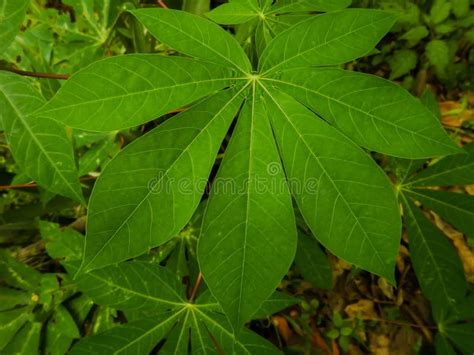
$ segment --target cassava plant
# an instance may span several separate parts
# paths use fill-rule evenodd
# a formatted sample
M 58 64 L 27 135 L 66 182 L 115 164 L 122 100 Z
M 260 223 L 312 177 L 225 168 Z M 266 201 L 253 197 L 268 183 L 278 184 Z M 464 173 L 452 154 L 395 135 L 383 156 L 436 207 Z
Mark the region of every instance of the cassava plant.
M 416 161 L 448 155 L 466 165 L 465 172 L 472 171 L 472 160 L 447 136 L 434 113 L 401 87 L 380 77 L 342 69 L 344 64 L 373 53 L 378 42 L 389 31 L 397 18 L 390 12 L 365 9 L 346 9 L 348 1 L 280 1 L 233 0 L 209 13 L 209 18 L 223 24 L 240 24 L 235 37 L 213 21 L 182 11 L 154 8 L 135 9 L 129 13 L 173 55 L 164 56 L 156 53 L 118 55 L 96 61 L 73 74 L 47 103 L 30 81 L 8 72 L 0 72 L 1 122 L 14 156 L 23 172 L 53 193 L 61 194 L 85 205 L 69 136 L 69 128 L 108 134 L 142 125 L 177 109 L 184 109 L 123 148 L 102 170 L 88 201 L 86 241 L 75 238 L 75 248 L 84 249 L 62 262 L 80 289 L 98 304 L 124 311 L 128 323 L 78 342 L 72 353 L 149 353 L 161 342 L 161 350 L 176 353 L 218 353 L 273 353 L 279 350 L 243 327 L 245 323 L 295 303 L 294 298 L 274 292 L 296 257 L 296 264 L 312 258 L 300 248 L 303 243 L 325 257 L 313 239 L 303 239 L 297 252 L 298 233 L 295 213 L 299 213 L 315 238 L 334 255 L 395 285 L 395 264 L 401 237 L 400 197 L 410 234 L 414 235 L 417 251 L 431 250 L 416 222 L 421 216 L 411 197 L 429 207 L 443 205 L 451 198 L 415 188 L 424 174 L 393 185 L 369 152 L 377 152 L 396 158 Z M 199 275 L 209 290 L 193 289 L 190 295 L 168 266 L 152 264 L 143 255 L 155 248 L 169 244 L 190 222 L 199 206 L 202 210 L 197 247 L 188 246 L 197 253 Z M 456 290 L 446 290 L 445 298 L 433 295 L 432 303 L 450 310 L 466 295 L 467 285 Z M 433 282 L 420 282 L 426 293 L 432 293 Z M 427 270 L 414 264 L 418 277 Z M 438 273 L 444 287 L 449 275 Z M 441 166 L 452 158 L 448 156 L 432 167 Z M 461 219 L 472 216 L 472 210 L 467 209 Z M 453 210 L 443 207 L 449 219 Z M 460 222 L 461 229 L 470 227 L 464 222 Z

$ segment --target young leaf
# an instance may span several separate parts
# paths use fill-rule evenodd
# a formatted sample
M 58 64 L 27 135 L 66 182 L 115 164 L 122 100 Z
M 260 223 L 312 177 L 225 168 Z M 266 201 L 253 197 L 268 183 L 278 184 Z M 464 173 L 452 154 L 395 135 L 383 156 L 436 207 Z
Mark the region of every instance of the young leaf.
M 203 59 L 219 65 L 225 64 L 244 73 L 249 73 L 251 70 L 251 65 L 245 53 L 234 38 L 219 26 L 201 17 L 186 12 L 166 9 L 142 9 L 131 11 L 149 31 L 154 36 L 161 41 L 181 53 L 194 57 Z
M 181 284 L 177 278 L 167 269 L 155 264 L 134 261 L 130 262 L 122 263 L 116 266 L 110 266 L 82 275 L 77 278 L 77 282 L 80 289 L 98 304 L 110 306 L 117 309 L 124 310 L 144 310 L 149 313 L 155 313 L 171 308 L 176 308 L 180 306 L 185 302 Z
M 460 185 L 466 185 L 474 183 L 474 142 L 473 142 L 463 147 L 465 154 L 459 154 L 446 157 L 439 161 L 431 165 L 420 173 L 411 178 L 408 185 L 421 186 L 437 186 Z
M 30 115 L 44 104 L 44 100 L 27 79 L 8 72 L 0 72 L 0 104 L 2 108 L 0 115 L 0 122 L 4 129 L 15 160 L 24 172 L 31 178 L 51 191 L 71 198 L 80 202 L 84 201 L 81 191 L 74 159 L 72 145 L 66 134 L 64 127 L 51 119 L 34 117 Z
M 207 17 L 217 23 L 226 25 L 239 24 L 247 22 L 259 16 L 259 13 L 254 9 L 246 5 L 238 3 L 226 3 L 214 9 L 206 14 Z
M 457 153 L 461 150 L 450 139 L 442 128 L 438 119 L 415 98 L 402 88 L 393 83 L 378 77 L 361 73 L 329 68 L 314 68 L 312 69 L 295 69 L 282 72 L 279 79 L 266 79 L 270 82 L 275 84 L 287 93 L 293 96 L 340 129 L 357 143 L 369 149 L 398 157 L 414 159 Z
M 380 40 L 390 29 L 395 21 L 395 17 L 390 13 L 377 10 L 359 9 L 351 9 L 312 17 L 292 27 L 275 38 L 267 47 L 260 60 L 259 68 L 262 72 L 267 71 L 274 72 L 278 70 L 296 67 L 325 66 L 342 64 L 369 54 Z
M 295 258 L 295 265 L 306 281 L 312 282 L 312 285 L 320 289 L 332 289 L 332 270 L 327 256 L 321 249 L 316 239 L 312 236 L 308 236 L 300 232 L 298 238 L 298 246 Z
M 199 103 L 188 110 L 162 124 L 144 136 L 136 140 L 117 155 L 106 167 L 97 181 L 90 199 L 85 252 L 82 266 L 84 272 L 105 266 L 137 256 L 167 241 L 188 222 L 200 200 L 220 145 L 241 103 L 240 92 L 227 90 Z
M 466 194 L 424 189 L 413 190 L 407 191 L 413 198 L 423 203 L 423 205 L 433 210 L 448 222 L 471 238 L 474 238 L 474 197 Z
M 22 23 L 24 19 L 27 9 L 30 3 L 30 0 L 0 0 L 0 53 L 4 53 L 14 39 L 16 35 L 19 31 Z
M 108 131 L 133 127 L 148 121 L 189 103 L 227 86 L 232 75 L 230 70 L 220 66 L 212 65 L 192 59 L 177 57 L 166 57 L 158 55 L 136 54 L 107 58 L 94 63 L 73 75 L 63 86 L 52 100 L 47 103 L 37 114 L 42 119 L 49 117 L 72 127 L 93 131 Z
M 394 265 L 399 246 L 401 223 L 394 192 L 386 176 L 369 156 L 337 130 L 317 117 L 311 112 L 292 98 L 280 92 L 267 90 L 266 104 L 272 115 L 272 124 L 291 190 L 301 212 L 316 238 L 328 249 L 339 257 L 364 269 L 384 277 L 394 283 Z
M 414 203 L 403 197 L 404 201 L 404 215 L 406 219 L 407 227 L 409 238 L 409 245 L 411 257 L 414 269 L 423 292 L 432 303 L 434 308 L 444 310 L 455 305 L 458 299 L 462 298 L 466 292 L 467 286 L 462 265 L 453 247 L 433 224 L 428 221 Z
M 265 300 L 269 298 L 289 268 L 294 257 L 296 246 L 296 236 L 295 223 L 290 194 L 285 180 L 278 153 L 267 117 L 261 101 L 257 100 L 254 86 L 253 97 L 247 100 L 241 114 L 210 194 L 204 218 L 198 245 L 198 258 L 203 277 L 212 293 L 220 303 L 236 333 L 240 332 L 240 327 L 253 315 Z

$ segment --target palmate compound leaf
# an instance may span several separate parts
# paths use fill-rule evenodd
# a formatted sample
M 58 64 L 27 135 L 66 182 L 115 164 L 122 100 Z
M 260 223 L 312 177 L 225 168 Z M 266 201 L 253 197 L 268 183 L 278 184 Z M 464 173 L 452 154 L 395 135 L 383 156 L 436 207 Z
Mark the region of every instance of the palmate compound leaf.
M 358 144 L 369 149 L 398 157 L 414 159 L 458 153 L 462 150 L 448 137 L 437 119 L 420 101 L 409 94 L 406 90 L 387 80 L 371 75 L 331 68 L 292 69 L 284 72 L 269 81 L 294 97 L 341 130 Z
M 30 0 L 0 0 L 0 53 L 3 53 L 14 39 L 16 35 L 19 31 L 22 23 L 24 19 L 27 9 L 30 3 Z
M 188 222 L 200 200 L 220 145 L 241 103 L 241 92 L 229 89 L 205 100 L 157 127 L 149 133 L 133 142 L 117 155 L 106 167 L 97 181 L 90 200 L 86 239 L 85 252 L 81 269 L 85 272 L 137 256 L 167 241 Z
M 272 112 L 271 119 L 273 131 L 277 142 L 290 188 L 300 210 L 315 236 L 326 248 L 339 257 L 366 270 L 387 278 L 390 282 L 394 282 L 393 270 L 399 246 L 401 225 L 398 207 L 394 192 L 387 177 L 371 158 L 355 144 L 336 129 L 320 119 L 290 96 L 272 89 L 266 89 L 265 103 L 268 111 Z
M 283 32 L 272 41 L 262 54 L 259 64 L 259 71 L 264 72 L 275 72 L 279 70 L 297 67 L 325 66 L 342 64 L 368 54 L 392 26 L 395 21 L 395 16 L 391 13 L 377 10 L 357 9 L 350 9 L 316 16 L 300 23 Z
M 30 115 L 44 105 L 44 99 L 34 88 L 29 80 L 12 73 L 0 72 L 0 120 L 16 162 L 28 176 L 42 186 L 53 192 L 69 197 L 80 202 L 84 201 L 81 190 L 73 154 L 72 144 L 68 137 L 64 126 L 50 119 L 37 117 Z
M 251 65 L 248 58 L 236 40 L 228 33 L 218 25 L 198 16 L 186 12 L 166 9 L 152 8 L 154 9 L 140 9 L 131 11 L 149 31 L 154 36 L 162 42 L 176 50 L 184 54 L 209 61 L 219 65 L 225 65 L 233 68 L 245 74 L 251 72 Z
M 415 204 L 402 194 L 403 205 L 409 240 L 410 253 L 414 269 L 423 292 L 432 303 L 434 308 L 447 312 L 449 308 L 455 306 L 457 301 L 463 297 L 467 289 L 467 285 L 464 275 L 463 267 L 459 258 L 454 248 L 431 222 L 427 220 L 423 214 Z
M 196 303 L 190 303 L 185 298 L 185 287 L 169 270 L 156 264 L 134 261 L 104 268 L 79 277 L 79 287 L 97 303 L 112 306 L 124 311 L 130 323 L 110 329 L 95 336 L 85 338 L 72 349 L 72 354 L 98 353 L 117 354 L 147 354 L 162 341 L 165 342 L 159 353 L 187 354 L 191 345 L 191 354 L 231 353 L 235 346 L 236 353 L 248 354 L 263 353 L 279 353 L 271 344 L 249 331 L 243 331 L 240 339 L 235 339 L 227 319 L 222 315 L 218 304 L 207 292 L 198 297 Z
M 288 270 L 295 254 L 296 246 L 296 230 L 291 198 L 269 122 L 261 100 L 256 97 L 255 82 L 253 82 L 253 96 L 248 98 L 239 117 L 238 122 L 211 190 L 204 217 L 198 244 L 198 258 L 203 277 L 213 295 L 217 298 L 236 333 L 272 293 Z
M 42 120 L 46 117 L 54 119 L 72 127 L 92 131 L 108 131 L 133 127 L 208 95 L 227 86 L 233 75 L 230 69 L 189 58 L 177 57 L 168 57 L 150 54 L 135 54 L 108 58 L 95 62 L 72 76 L 57 93 L 37 114 Z

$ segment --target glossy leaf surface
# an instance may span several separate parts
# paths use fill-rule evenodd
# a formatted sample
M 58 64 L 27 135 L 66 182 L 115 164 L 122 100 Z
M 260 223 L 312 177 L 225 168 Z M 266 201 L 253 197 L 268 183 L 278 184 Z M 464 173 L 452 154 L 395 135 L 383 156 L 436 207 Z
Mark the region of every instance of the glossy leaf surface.
M 199 202 L 220 145 L 240 104 L 239 92 L 228 90 L 206 100 L 159 126 L 144 136 L 136 140 L 120 153 L 107 165 L 97 182 L 90 200 L 85 251 L 83 260 L 82 271 L 86 271 L 115 263 L 142 254 L 151 248 L 166 242 L 188 222 Z
M 396 84 L 375 76 L 360 73 L 328 68 L 329 69 L 299 69 L 284 71 L 279 78 L 271 81 L 309 107 L 328 121 L 332 123 L 357 143 L 369 149 L 399 157 L 414 159 L 457 153 L 461 151 L 447 136 L 436 117 L 415 98 Z M 399 107 L 403 107 L 402 113 Z
M 229 69 L 186 58 L 144 54 L 134 54 L 109 58 L 94 63 L 73 75 L 38 114 L 39 118 L 49 117 L 72 127 L 93 131 L 108 131 L 133 127 L 158 117 L 172 110 L 188 104 L 217 90 L 227 86 L 232 75 Z
M 424 293 L 430 300 L 436 308 L 446 311 L 448 307 L 454 306 L 459 298 L 460 300 L 466 291 L 467 287 L 462 265 L 453 247 L 445 238 L 437 228 L 423 216 L 422 212 L 410 201 L 405 199 L 404 204 L 404 209 L 408 232 L 410 253 L 417 278 Z
M 67 135 L 64 127 L 51 119 L 35 117 L 30 115 L 44 105 L 44 100 L 38 92 L 34 89 L 29 80 L 8 72 L 0 72 L 0 104 L 2 108 L 0 115 L 0 121 L 5 131 L 15 159 L 28 176 L 36 181 L 41 185 L 53 192 L 72 198 L 83 203 L 83 199 L 73 154 L 72 144 Z
M 285 179 L 269 122 L 261 101 L 257 101 L 254 87 L 252 98 L 247 100 L 213 186 L 205 214 L 198 246 L 199 263 L 205 280 L 212 293 L 219 301 L 236 332 L 257 310 L 263 302 L 272 294 L 293 260 L 296 247 L 296 237 L 295 224 L 290 195 Z
M 398 250 L 400 235 L 400 219 L 394 192 L 386 176 L 369 156 L 337 130 L 325 122 L 316 117 L 307 109 L 292 98 L 276 91 L 267 91 L 266 106 L 272 113 L 272 125 L 293 195 L 307 223 L 318 240 L 330 251 L 349 262 L 393 281 L 393 268 Z
M 244 73 L 249 73 L 251 69 L 250 63 L 245 53 L 234 38 L 219 26 L 201 17 L 186 12 L 156 8 L 154 9 L 140 9 L 132 12 L 155 37 L 172 48 L 184 54 L 209 61 L 219 65 L 225 65 L 236 69 Z
M 273 72 L 294 67 L 327 66 L 345 63 L 370 53 L 378 42 L 390 30 L 396 18 L 390 13 L 377 10 L 351 9 L 316 16 L 295 25 L 275 38 L 268 46 L 261 57 L 259 67 L 262 72 L 269 71 Z

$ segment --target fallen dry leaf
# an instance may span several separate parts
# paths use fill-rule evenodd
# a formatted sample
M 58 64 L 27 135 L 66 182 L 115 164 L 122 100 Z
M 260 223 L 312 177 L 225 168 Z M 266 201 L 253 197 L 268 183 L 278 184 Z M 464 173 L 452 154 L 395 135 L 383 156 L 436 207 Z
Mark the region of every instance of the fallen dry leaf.
M 357 302 L 349 305 L 344 308 L 345 312 L 350 318 L 355 319 L 357 318 L 362 319 L 376 319 L 377 315 L 374 309 L 374 304 L 372 300 L 362 299 Z
M 440 108 L 442 116 L 442 124 L 453 127 L 459 127 L 466 121 L 474 120 L 474 112 L 468 109 L 464 109 L 461 103 L 453 101 L 446 101 L 440 103 Z

